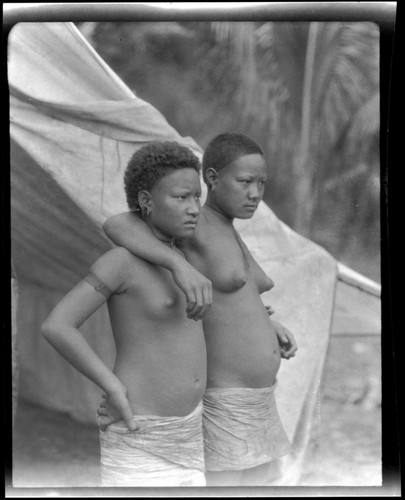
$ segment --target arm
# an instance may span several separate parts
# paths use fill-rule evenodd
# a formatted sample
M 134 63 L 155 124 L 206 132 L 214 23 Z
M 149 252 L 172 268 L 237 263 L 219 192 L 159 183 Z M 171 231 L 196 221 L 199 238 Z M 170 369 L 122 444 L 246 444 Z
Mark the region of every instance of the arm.
M 96 354 L 78 329 L 87 318 L 91 316 L 107 299 L 86 281 L 81 281 L 58 303 L 42 326 L 41 330 L 44 337 L 59 353 L 65 359 L 81 373 L 98 385 L 108 395 L 111 402 L 126 423 L 130 430 L 135 430 L 132 418 L 132 411 L 127 396 L 127 389 Z
M 135 214 L 128 212 L 110 217 L 103 225 L 106 235 L 116 244 L 125 248 L 135 255 L 145 260 L 165 268 L 171 271 L 175 282 L 185 295 L 187 302 L 186 312 L 188 317 L 196 320 L 201 319 L 212 303 L 212 291 L 211 282 L 189 263 L 177 252 L 158 240 L 144 221 Z

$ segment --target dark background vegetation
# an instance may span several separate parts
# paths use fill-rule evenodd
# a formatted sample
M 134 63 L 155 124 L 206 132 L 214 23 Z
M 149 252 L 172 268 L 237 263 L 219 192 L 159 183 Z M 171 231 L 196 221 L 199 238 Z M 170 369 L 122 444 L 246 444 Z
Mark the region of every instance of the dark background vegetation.
M 380 281 L 380 137 L 379 26 L 373 23 L 309 22 L 188 22 L 123 22 L 77 23 L 78 27 L 101 56 L 137 95 L 157 108 L 181 135 L 193 137 L 204 149 L 212 136 L 230 130 L 243 132 L 255 138 L 264 148 L 268 167 L 268 181 L 264 200 L 284 222 L 297 231 L 323 246 L 336 258 L 376 281 Z

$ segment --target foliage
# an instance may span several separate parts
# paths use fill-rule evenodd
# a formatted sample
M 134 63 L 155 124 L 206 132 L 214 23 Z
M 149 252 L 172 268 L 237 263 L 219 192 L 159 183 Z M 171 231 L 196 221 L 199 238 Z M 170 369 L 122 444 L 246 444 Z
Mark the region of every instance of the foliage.
M 255 138 L 264 147 L 269 169 L 269 179 L 265 200 L 282 219 L 298 231 L 319 242 L 339 259 L 350 247 L 374 249 L 372 253 L 379 254 L 379 38 L 378 27 L 371 23 L 199 22 L 152 22 L 112 23 L 108 22 L 79 26 L 91 40 L 96 49 L 137 95 L 154 105 L 182 135 L 191 136 L 204 148 L 215 134 L 227 130 L 239 130 Z

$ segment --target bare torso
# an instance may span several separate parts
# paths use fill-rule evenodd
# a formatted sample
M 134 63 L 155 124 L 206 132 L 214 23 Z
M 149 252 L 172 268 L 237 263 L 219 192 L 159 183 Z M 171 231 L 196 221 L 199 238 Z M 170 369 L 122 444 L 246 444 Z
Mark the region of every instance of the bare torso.
M 116 344 L 116 359 L 113 371 L 128 389 L 128 398 L 134 414 L 177 415 L 185 415 L 191 412 L 202 398 L 206 384 L 206 349 L 201 322 L 194 322 L 185 316 L 185 299 L 175 284 L 169 271 L 146 262 L 134 256 L 122 248 L 112 250 L 120 261 L 125 276 L 123 284 L 109 299 L 108 304 L 110 319 Z
M 270 289 L 273 285 L 271 281 L 254 261 L 247 248 L 238 238 L 232 226 L 223 224 L 203 207 L 199 223 L 199 228 L 191 245 L 184 249 L 188 260 L 199 270 L 213 282 L 213 304 L 203 319 L 204 333 L 206 338 L 208 370 L 207 387 L 266 387 L 274 384 L 280 364 L 280 355 L 279 346 L 275 331 L 260 296 L 265 291 Z

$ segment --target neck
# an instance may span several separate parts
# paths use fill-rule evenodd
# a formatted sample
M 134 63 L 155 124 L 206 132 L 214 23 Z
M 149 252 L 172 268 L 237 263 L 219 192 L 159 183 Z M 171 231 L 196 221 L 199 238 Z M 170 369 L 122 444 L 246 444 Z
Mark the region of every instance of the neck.
M 225 213 L 219 208 L 217 207 L 215 203 L 209 195 L 204 205 L 204 207 L 208 208 L 210 212 L 216 216 L 219 220 L 228 224 L 232 225 L 234 218 Z
M 163 243 L 168 246 L 172 248 L 176 247 L 175 246 L 175 240 L 174 238 L 170 238 L 165 235 L 164 235 L 151 224 L 146 221 L 149 227 L 156 238 Z

